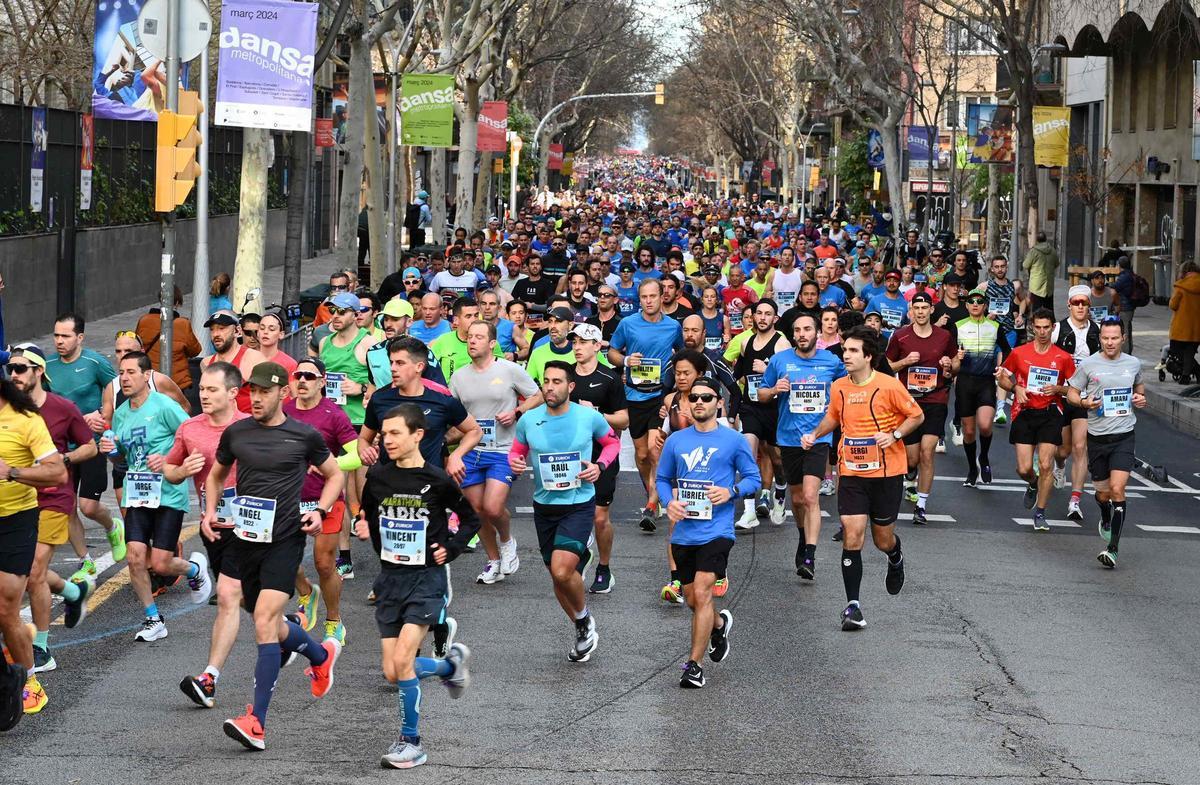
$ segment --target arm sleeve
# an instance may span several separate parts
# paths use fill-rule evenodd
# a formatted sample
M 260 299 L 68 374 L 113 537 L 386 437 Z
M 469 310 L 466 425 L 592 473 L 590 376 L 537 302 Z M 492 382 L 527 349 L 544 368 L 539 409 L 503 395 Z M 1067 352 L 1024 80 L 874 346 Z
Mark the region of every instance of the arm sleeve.
M 343 471 L 354 471 L 362 466 L 362 462 L 358 452 L 358 443 L 356 437 L 352 437 L 349 441 L 345 442 L 342 447 L 343 453 L 336 458 L 339 468 Z
M 620 442 L 613 431 L 610 428 L 604 436 L 598 438 L 597 441 L 601 447 L 601 452 L 597 460 L 606 466 L 610 466 L 619 457 L 620 451 Z M 607 428 L 607 421 L 604 426 Z

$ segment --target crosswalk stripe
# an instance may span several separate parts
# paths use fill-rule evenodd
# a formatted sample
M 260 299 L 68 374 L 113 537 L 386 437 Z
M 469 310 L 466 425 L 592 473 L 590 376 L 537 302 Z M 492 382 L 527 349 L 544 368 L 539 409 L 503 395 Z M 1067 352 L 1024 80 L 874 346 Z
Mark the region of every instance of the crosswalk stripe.
M 931 522 L 936 522 L 955 523 L 956 519 L 952 516 L 944 514 L 938 514 L 926 513 L 926 519 Z M 897 519 L 907 520 L 911 521 L 913 517 L 912 513 L 900 513 Z
M 1164 533 L 1187 534 L 1200 534 L 1200 528 L 1183 526 L 1159 525 L 1147 525 L 1137 524 L 1137 528 L 1149 532 Z
M 1047 519 L 1046 522 L 1050 527 L 1080 528 L 1080 524 L 1070 520 L 1052 519 Z M 1033 518 L 1017 518 L 1015 516 L 1012 520 L 1022 526 L 1033 526 Z

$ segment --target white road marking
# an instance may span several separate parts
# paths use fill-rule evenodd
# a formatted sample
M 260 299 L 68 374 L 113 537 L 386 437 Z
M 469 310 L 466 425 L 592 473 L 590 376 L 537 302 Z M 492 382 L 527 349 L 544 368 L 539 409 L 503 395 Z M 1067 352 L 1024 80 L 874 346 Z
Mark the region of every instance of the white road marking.
M 1070 520 L 1047 519 L 1047 524 L 1052 527 L 1075 528 L 1080 528 L 1080 524 Z M 1020 525 L 1033 527 L 1033 518 L 1017 518 L 1015 517 L 1011 519 Z
M 955 523 L 956 519 L 952 516 L 943 514 L 938 514 L 926 513 L 926 519 L 931 522 L 948 523 Z M 913 517 L 913 513 L 900 513 L 897 518 L 899 519 L 911 521 Z
M 1147 525 L 1137 524 L 1137 528 L 1149 532 L 1183 534 L 1195 534 L 1200 535 L 1200 528 L 1181 526 L 1157 525 Z

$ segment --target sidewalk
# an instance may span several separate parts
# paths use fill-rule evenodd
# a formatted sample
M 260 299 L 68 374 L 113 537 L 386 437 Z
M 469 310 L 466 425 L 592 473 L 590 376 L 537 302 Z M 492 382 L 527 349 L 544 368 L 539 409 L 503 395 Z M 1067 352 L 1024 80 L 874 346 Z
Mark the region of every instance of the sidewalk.
M 145 303 L 140 307 L 87 323 L 85 331 L 85 346 L 112 360 L 114 336 L 118 330 L 131 330 L 136 326 L 138 319 L 157 303 Z M 301 290 L 305 289 L 320 283 L 328 283 L 329 275 L 338 268 L 333 254 L 303 260 L 301 268 Z M 264 303 L 279 303 L 283 282 L 283 265 L 264 270 L 262 286 Z M 46 334 L 34 336 L 12 335 L 6 337 L 11 344 L 32 340 L 48 354 L 54 351 L 52 332 L 52 315 L 47 314 Z M 186 295 L 180 312 L 189 318 L 191 313 L 192 295 Z M 194 325 L 202 333 L 207 333 L 201 325 Z M 204 291 L 201 296 L 208 297 L 208 292 Z M 202 344 L 207 341 L 202 336 Z
M 1165 305 L 1152 304 L 1136 310 L 1133 322 L 1133 354 L 1142 361 L 1148 409 L 1169 422 L 1175 429 L 1196 437 L 1200 437 L 1200 399 L 1183 397 L 1180 393 L 1185 387 L 1177 383 L 1168 374 L 1165 381 L 1160 381 L 1155 367 L 1160 361 L 1162 347 L 1168 343 L 1168 331 L 1173 312 Z M 1058 280 L 1055 285 L 1055 315 L 1061 320 L 1067 313 L 1066 303 L 1069 286 L 1066 281 Z

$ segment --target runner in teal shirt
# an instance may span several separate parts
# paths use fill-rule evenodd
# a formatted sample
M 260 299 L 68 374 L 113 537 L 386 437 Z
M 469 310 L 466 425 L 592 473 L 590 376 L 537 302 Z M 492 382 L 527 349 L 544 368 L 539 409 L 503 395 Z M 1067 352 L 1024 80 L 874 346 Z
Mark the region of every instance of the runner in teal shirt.
M 114 412 L 113 425 L 118 447 L 126 459 L 128 470 L 123 489 L 126 500 L 136 499 L 138 495 L 131 496 L 131 474 L 152 472 L 146 458 L 151 455 L 165 456 L 173 447 L 176 429 L 189 417 L 179 404 L 163 393 L 149 390 L 147 396 L 138 408 L 133 408 L 133 400 L 127 400 Z M 160 506 L 189 512 L 189 498 L 185 483 L 175 484 L 162 479 Z

